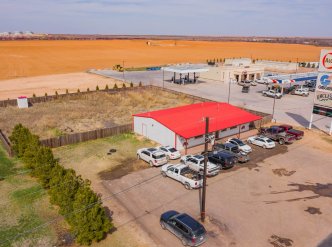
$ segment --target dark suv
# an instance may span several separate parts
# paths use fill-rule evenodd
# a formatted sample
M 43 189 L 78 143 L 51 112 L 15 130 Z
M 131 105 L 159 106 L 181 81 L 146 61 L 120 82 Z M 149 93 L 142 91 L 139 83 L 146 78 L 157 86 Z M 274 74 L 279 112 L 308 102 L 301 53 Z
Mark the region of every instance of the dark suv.
M 233 167 L 237 161 L 237 157 L 233 154 L 230 153 L 226 151 L 215 151 L 208 154 L 208 161 L 212 163 L 220 166 L 220 169 L 228 169 Z
M 160 223 L 161 227 L 165 230 L 167 229 L 179 238 L 184 246 L 198 246 L 205 242 L 207 238 L 206 233 L 204 226 L 190 216 L 184 213 L 179 213 L 176 211 L 172 210 L 166 212 L 161 215 L 160 219 Z
M 249 161 L 250 160 L 249 155 L 241 151 L 237 145 L 230 143 L 221 144 L 223 143 L 218 143 L 214 145 L 213 149 L 216 150 L 224 150 L 233 154 L 236 156 L 238 162 L 244 163 Z

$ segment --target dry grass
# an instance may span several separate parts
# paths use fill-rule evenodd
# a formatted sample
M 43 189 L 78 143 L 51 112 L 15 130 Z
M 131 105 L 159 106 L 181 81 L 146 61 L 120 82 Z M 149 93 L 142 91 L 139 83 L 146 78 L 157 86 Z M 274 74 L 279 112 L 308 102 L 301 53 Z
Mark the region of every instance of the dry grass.
M 192 99 L 155 89 L 147 89 L 142 91 L 130 92 L 125 92 L 114 94 L 109 94 L 101 92 L 93 93 L 75 98 L 59 100 L 50 102 L 37 104 L 27 109 L 19 109 L 16 107 L 1 108 L 0 115 L 0 128 L 9 136 L 12 129 L 18 122 L 30 128 L 31 131 L 43 138 L 55 137 L 63 134 L 81 132 L 118 125 L 131 123 L 132 119 L 132 114 L 137 113 L 189 104 L 194 102 Z
M 264 43 L 230 42 L 192 41 L 177 41 L 177 46 L 162 45 L 164 44 L 174 44 L 174 41 L 158 41 L 161 45 L 157 46 L 147 46 L 145 40 L 120 40 L 98 41 L 92 40 L 90 41 L 4 41 L 0 42 L 0 79 L 9 79 L 42 75 L 67 73 L 85 71 L 92 68 L 110 68 L 116 64 L 121 64 L 124 59 L 126 67 L 158 65 L 171 63 L 188 62 L 204 62 L 208 59 L 231 57 L 252 57 L 255 59 L 268 59 L 288 61 L 290 60 L 295 61 L 318 61 L 321 47 L 307 45 Z

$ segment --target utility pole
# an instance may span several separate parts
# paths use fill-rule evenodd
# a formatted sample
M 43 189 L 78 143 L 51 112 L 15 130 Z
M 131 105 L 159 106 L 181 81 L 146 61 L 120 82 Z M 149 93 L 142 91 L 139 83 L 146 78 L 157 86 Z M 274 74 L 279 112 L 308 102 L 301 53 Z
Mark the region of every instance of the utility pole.
M 123 80 L 125 83 L 125 73 L 124 70 L 125 72 L 124 63 L 124 59 L 123 61 Z
M 203 186 L 202 197 L 201 216 L 201 221 L 204 222 L 205 220 L 205 208 L 206 190 L 206 180 L 207 166 L 207 162 L 208 156 L 207 158 L 208 152 L 209 135 L 208 137 L 209 129 L 209 117 L 206 117 L 205 120 L 206 120 L 205 131 L 205 142 L 204 157 L 204 161 Z

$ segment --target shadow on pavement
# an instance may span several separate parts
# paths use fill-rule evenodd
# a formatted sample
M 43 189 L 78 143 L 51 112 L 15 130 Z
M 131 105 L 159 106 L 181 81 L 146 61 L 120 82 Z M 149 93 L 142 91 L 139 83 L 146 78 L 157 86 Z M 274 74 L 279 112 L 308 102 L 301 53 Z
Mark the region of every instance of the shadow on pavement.
M 318 244 L 317 247 L 331 247 L 332 245 L 332 232 L 328 237 Z

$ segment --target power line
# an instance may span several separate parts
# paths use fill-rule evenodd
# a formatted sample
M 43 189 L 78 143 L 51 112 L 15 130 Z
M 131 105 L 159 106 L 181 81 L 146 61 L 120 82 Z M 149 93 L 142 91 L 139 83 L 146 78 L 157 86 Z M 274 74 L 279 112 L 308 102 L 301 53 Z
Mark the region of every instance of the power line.
M 57 217 L 51 220 L 31 229 L 27 230 L 9 238 L 1 242 L 0 241 L 0 245 L 15 239 L 19 237 L 33 232 L 41 228 L 43 228 L 67 217 L 75 213 L 79 212 L 84 211 L 97 204 L 116 196 L 122 193 L 126 192 L 143 184 L 147 182 L 152 180 L 157 177 L 162 178 L 161 174 L 158 174 L 131 186 L 118 192 L 114 193 L 99 200 L 97 202 L 91 203 L 81 208 L 62 216 Z

